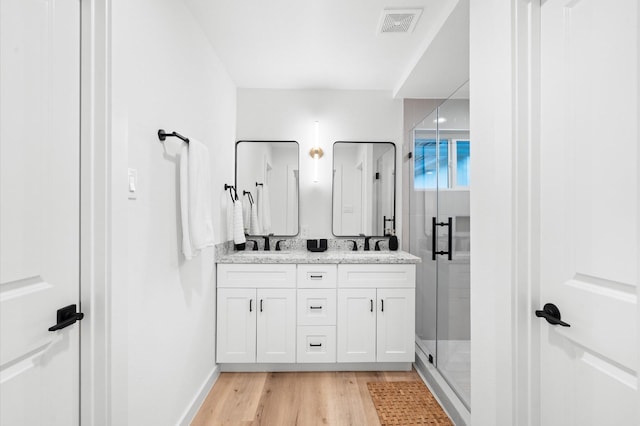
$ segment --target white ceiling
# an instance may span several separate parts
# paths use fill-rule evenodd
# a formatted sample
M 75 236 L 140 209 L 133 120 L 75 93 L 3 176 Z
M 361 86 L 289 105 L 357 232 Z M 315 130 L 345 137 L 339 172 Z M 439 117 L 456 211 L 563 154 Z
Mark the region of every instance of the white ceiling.
M 461 68 L 468 72 L 468 18 L 461 28 L 460 19 L 449 19 L 461 14 L 451 13 L 463 7 L 468 8 L 467 0 L 220 0 L 184 0 L 199 21 L 218 55 L 239 88 L 388 90 L 398 97 L 445 97 L 465 80 L 458 81 Z M 403 9 L 422 8 L 423 12 L 413 32 L 406 34 L 379 34 L 378 29 L 383 9 Z M 427 63 L 438 64 L 438 71 L 423 73 L 425 58 Z M 466 40 L 466 50 L 461 45 L 461 40 Z M 456 29 L 446 29 L 455 23 Z M 439 38 L 438 33 L 447 34 Z

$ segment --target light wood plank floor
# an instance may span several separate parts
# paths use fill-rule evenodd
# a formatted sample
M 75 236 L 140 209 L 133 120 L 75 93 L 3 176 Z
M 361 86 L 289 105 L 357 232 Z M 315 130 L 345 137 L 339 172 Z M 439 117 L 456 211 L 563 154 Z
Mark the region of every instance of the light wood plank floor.
M 380 425 L 375 408 L 370 397 L 366 383 L 376 381 L 409 381 L 420 380 L 418 374 L 413 370 L 408 372 L 294 372 L 272 373 L 222 373 L 201 407 L 192 424 L 196 426 L 211 425 L 268 425 L 279 426 L 298 425 L 302 426 L 325 425 L 355 425 L 359 426 Z

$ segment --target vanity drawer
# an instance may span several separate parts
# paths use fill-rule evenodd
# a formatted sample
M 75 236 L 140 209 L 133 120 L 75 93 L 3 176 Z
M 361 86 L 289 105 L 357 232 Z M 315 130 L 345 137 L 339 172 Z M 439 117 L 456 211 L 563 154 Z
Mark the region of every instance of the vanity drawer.
M 298 288 L 336 288 L 337 265 L 333 264 L 302 264 L 297 267 Z
M 297 321 L 298 325 L 308 326 L 315 325 L 336 325 L 336 289 L 299 289 L 297 292 Z
M 217 264 L 217 288 L 295 288 L 296 284 L 296 264 Z
M 338 287 L 343 288 L 415 288 L 415 264 L 342 264 L 338 266 Z
M 297 363 L 336 363 L 336 326 L 299 326 L 297 334 Z

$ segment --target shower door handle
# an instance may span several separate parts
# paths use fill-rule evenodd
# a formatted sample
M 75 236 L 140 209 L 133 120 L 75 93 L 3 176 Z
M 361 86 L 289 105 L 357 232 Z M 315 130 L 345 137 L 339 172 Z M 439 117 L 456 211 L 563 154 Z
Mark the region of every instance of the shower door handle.
M 448 217 L 448 222 L 437 222 L 436 217 L 432 217 L 432 260 L 436 260 L 436 255 L 448 255 L 448 260 L 452 260 L 452 217 Z M 436 251 L 437 245 L 437 239 L 436 226 L 444 226 L 448 227 L 448 251 Z

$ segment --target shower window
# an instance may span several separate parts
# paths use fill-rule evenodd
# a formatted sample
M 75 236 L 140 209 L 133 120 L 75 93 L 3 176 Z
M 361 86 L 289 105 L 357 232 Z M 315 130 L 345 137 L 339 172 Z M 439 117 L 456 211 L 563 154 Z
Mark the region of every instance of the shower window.
M 470 140 L 454 140 L 452 144 L 456 147 L 451 151 L 455 151 L 455 159 L 452 160 L 456 166 L 452 170 L 455 175 L 453 179 L 454 184 L 453 187 L 469 187 L 469 170 L 470 148 Z
M 424 189 L 449 188 L 469 188 L 469 173 L 470 141 L 459 139 L 421 139 L 415 138 L 414 188 L 419 190 Z

